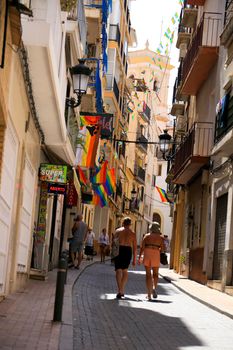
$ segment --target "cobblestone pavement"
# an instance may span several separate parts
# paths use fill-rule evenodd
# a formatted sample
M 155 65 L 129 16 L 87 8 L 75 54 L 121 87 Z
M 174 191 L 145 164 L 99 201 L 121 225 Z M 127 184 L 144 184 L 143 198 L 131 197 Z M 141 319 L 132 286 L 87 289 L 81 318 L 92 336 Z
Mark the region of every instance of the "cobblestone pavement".
M 219 312 L 215 311 L 193 299 L 162 278 L 159 279 L 158 298 L 152 302 L 146 301 L 145 276 L 142 266 L 129 270 L 129 279 L 126 289 L 126 300 L 116 300 L 116 287 L 114 269 L 109 263 L 103 264 L 97 263 L 87 268 L 74 285 L 73 296 L 74 349 L 100 350 L 131 349 L 147 350 L 151 349 L 160 350 L 194 350 L 198 349 L 227 350 L 233 349 L 233 320 Z

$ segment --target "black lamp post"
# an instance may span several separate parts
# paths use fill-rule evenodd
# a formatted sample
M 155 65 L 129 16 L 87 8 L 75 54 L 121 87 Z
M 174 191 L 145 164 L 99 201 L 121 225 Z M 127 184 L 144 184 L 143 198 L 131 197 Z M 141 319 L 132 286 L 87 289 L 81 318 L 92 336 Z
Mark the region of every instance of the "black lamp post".
M 72 77 L 73 85 L 73 89 L 74 93 L 78 96 L 76 101 L 75 98 L 67 98 L 66 101 L 67 105 L 73 108 L 79 106 L 81 103 L 81 99 L 83 94 L 86 94 L 88 83 L 89 77 L 92 71 L 89 67 L 84 64 L 85 60 L 79 59 L 79 64 L 73 67 L 72 66 L 70 70 Z
M 171 135 L 169 135 L 167 130 L 164 130 L 164 133 L 160 135 L 159 136 L 159 140 L 160 150 L 163 156 L 163 159 L 168 160 L 170 160 L 169 154 L 171 149 Z

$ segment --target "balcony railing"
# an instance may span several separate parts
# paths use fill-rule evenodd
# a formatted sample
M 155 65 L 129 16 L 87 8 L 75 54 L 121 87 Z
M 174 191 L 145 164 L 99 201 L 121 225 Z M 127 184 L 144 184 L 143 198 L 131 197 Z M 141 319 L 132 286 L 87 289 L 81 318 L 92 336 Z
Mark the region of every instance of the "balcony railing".
M 88 7 L 98 8 L 102 8 L 102 0 L 84 0 L 84 5 Z
M 117 25 L 112 24 L 110 25 L 109 36 L 109 40 L 113 41 L 117 41 L 118 43 L 119 48 L 120 46 L 121 38 L 120 29 L 119 31 L 119 26 Z
M 230 21 L 233 16 L 233 0 L 227 0 L 226 3 L 225 13 L 224 24 L 227 25 Z
M 215 143 L 219 141 L 229 130 L 233 128 L 233 96 L 229 97 L 229 95 L 224 97 L 229 99 L 229 100 L 227 104 L 226 109 L 217 114 L 216 118 L 215 133 L 215 139 L 214 141 Z
M 143 143 L 137 143 L 137 146 L 141 148 L 146 152 L 147 152 L 148 144 L 147 145 L 148 139 L 143 135 L 139 135 L 141 136 L 137 138 L 137 142 L 138 141 Z
M 144 120 L 144 121 L 149 122 L 151 117 L 151 110 L 148 105 L 147 105 L 145 101 L 143 101 L 138 109 L 138 111 L 140 115 Z
M 211 148 L 213 143 L 213 123 L 201 122 L 196 122 L 190 130 L 187 136 L 182 143 L 176 152 L 175 156 L 174 167 L 174 175 L 176 178 L 179 173 L 185 166 L 189 160 L 193 157 L 209 157 Z M 202 162 L 197 162 L 200 163 Z
M 134 169 L 134 173 L 136 177 L 140 182 L 144 183 L 145 181 L 145 170 L 139 166 L 136 165 Z
M 183 62 L 183 80 L 185 80 L 198 53 L 199 47 L 203 46 L 206 47 L 218 47 L 220 43 L 219 38 L 221 27 L 221 14 L 215 13 L 211 13 L 207 12 L 203 14 L 203 17 L 197 29 Z

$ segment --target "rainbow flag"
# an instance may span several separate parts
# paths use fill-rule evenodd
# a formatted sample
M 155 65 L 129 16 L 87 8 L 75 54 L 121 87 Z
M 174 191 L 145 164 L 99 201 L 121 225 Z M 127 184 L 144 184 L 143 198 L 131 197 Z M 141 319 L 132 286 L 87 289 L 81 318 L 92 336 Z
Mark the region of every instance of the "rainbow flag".
M 86 129 L 84 149 L 82 153 L 81 158 L 80 164 L 84 167 L 93 168 L 95 164 L 95 160 L 99 141 L 101 127 L 97 124 L 93 125 L 90 125 L 86 126 Z
M 157 186 L 155 186 L 160 196 L 161 200 L 161 201 L 165 203 L 166 202 L 170 202 L 167 196 L 166 191 L 161 188 Z
M 86 178 L 85 174 L 82 169 L 78 166 L 77 167 L 77 172 L 76 170 L 80 184 L 84 186 L 87 186 L 88 182 L 87 178 Z
M 112 168 L 108 170 L 107 169 L 106 183 L 105 181 L 104 187 L 107 194 L 108 195 L 112 195 L 116 190 L 116 185 L 115 170 L 116 169 Z
M 99 123 L 102 117 L 100 116 L 80 116 L 80 121 L 81 127 L 89 125 L 94 125 Z
M 93 186 L 93 189 L 95 193 L 99 198 L 100 201 L 99 204 L 101 207 L 107 206 L 108 202 L 107 198 L 107 194 L 103 185 L 96 185 L 98 186 Z
M 98 172 L 93 176 L 91 180 L 92 184 L 104 184 L 106 182 L 107 168 L 108 161 L 105 161 L 99 169 L 98 167 Z

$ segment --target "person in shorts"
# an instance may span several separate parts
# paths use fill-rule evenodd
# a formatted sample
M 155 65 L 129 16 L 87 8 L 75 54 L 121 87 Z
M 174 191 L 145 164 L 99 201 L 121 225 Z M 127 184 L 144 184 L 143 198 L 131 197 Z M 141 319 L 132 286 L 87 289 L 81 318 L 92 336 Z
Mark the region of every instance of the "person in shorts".
M 143 262 L 146 272 L 146 281 L 147 291 L 148 295 L 147 296 L 148 300 L 152 300 L 152 294 L 153 298 L 157 298 L 157 293 L 156 289 L 158 282 L 158 274 L 160 263 L 160 251 L 163 252 L 165 251 L 164 239 L 161 235 L 160 230 L 160 225 L 155 222 L 150 225 L 150 233 L 146 234 L 143 238 L 139 255 L 138 263 L 140 264 L 142 255 L 144 254 Z
M 76 221 L 72 229 L 73 238 L 70 244 L 72 262 L 75 268 L 79 269 L 83 257 L 83 253 L 84 243 L 86 241 L 87 233 L 87 224 L 81 219 L 83 218 L 81 214 L 79 215 L 78 215 L 75 221 Z M 76 259 L 77 261 L 78 259 L 77 264 L 76 263 Z
M 134 267 L 136 263 L 137 245 L 136 238 L 136 234 L 130 229 L 131 223 L 131 219 L 127 216 L 123 221 L 123 226 L 117 229 L 115 234 L 119 239 L 119 255 L 114 258 L 115 269 L 116 275 L 116 279 L 118 290 L 116 297 L 118 299 L 124 298 L 124 292 L 125 288 L 128 278 L 128 268 L 133 256 L 133 261 L 132 263 Z

